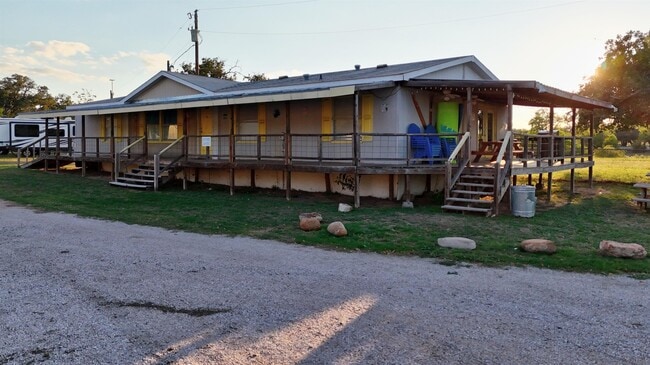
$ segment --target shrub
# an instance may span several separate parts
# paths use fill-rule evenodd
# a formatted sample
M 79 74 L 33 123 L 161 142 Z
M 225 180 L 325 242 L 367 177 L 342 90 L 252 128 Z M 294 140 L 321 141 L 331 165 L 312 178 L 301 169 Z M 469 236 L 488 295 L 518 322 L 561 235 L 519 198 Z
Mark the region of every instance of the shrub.
M 625 151 L 621 150 L 618 150 L 608 146 L 608 147 L 603 148 L 599 148 L 595 150 L 594 155 L 597 157 L 606 158 L 610 158 L 625 157 Z
M 643 151 L 646 149 L 645 144 L 645 142 L 641 139 L 640 138 L 633 141 L 632 140 L 631 146 L 633 150 L 638 151 Z
M 601 132 L 593 136 L 593 143 L 595 148 L 603 148 L 604 146 L 605 136 L 603 132 Z

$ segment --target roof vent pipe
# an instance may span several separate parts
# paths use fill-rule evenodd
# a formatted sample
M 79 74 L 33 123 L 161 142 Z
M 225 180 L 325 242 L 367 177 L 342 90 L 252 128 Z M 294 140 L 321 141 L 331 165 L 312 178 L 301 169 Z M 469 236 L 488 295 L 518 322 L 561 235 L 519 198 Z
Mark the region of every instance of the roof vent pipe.
M 376 66 L 377 69 L 384 68 L 385 68 L 389 65 L 385 64 L 380 64 Z
M 355 70 L 360 70 L 361 66 L 362 65 L 357 64 L 355 65 L 354 66 Z

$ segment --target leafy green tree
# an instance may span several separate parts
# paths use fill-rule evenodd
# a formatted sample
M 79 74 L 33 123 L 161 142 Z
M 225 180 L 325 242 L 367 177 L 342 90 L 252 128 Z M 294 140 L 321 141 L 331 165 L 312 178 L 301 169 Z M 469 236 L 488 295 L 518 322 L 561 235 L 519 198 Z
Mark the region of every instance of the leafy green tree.
M 224 60 L 215 57 L 213 58 L 203 58 L 199 66 L 199 75 L 216 78 L 236 81 L 238 65 L 236 64 L 229 68 L 227 68 Z M 182 63 L 182 69 L 181 73 L 190 74 L 196 74 L 195 63 Z
M 255 82 L 268 80 L 268 77 L 263 73 L 259 73 L 261 74 L 251 74 L 244 76 L 244 80 L 252 82 Z
M 57 107 L 59 102 L 65 102 L 63 96 L 58 100 L 50 95 L 47 87 L 38 85 L 28 77 L 21 75 L 15 74 L 11 76 L 3 78 L 0 82 L 0 105 L 2 109 L 3 116 L 9 117 L 13 117 L 22 112 L 27 112 L 45 109 L 52 109 Z
M 550 114 L 549 110 L 545 109 L 538 109 L 533 117 L 529 120 L 528 124 L 530 128 L 530 134 L 537 134 L 539 131 L 546 130 L 546 131 L 550 129 Z M 560 131 L 567 132 L 570 128 L 570 118 L 568 114 L 564 115 L 558 113 L 554 113 L 554 131 Z
M 628 130 L 638 126 L 648 126 L 650 122 L 650 63 L 650 32 L 630 31 L 625 34 L 609 40 L 605 43 L 605 52 L 600 66 L 584 85 L 581 85 L 580 94 L 585 96 L 607 101 L 613 104 L 619 109 L 615 112 L 609 111 L 598 111 L 594 113 L 594 122 L 598 127 L 607 120 L 611 120 L 610 129 Z M 582 114 L 580 118 L 580 124 L 582 128 L 586 128 L 586 115 Z

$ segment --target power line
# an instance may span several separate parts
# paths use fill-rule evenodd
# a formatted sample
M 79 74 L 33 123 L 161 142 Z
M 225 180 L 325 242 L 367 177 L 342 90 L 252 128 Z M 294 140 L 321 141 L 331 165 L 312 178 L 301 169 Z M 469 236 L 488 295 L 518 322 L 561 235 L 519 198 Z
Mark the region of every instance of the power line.
M 507 15 L 517 14 L 565 6 L 583 2 L 586 0 L 580 0 L 561 4 L 550 5 L 527 9 L 509 11 L 472 17 L 452 19 L 444 21 L 429 22 L 425 23 L 379 27 L 364 28 L 343 30 L 305 32 L 238 32 L 202 30 L 202 32 L 209 33 L 232 35 L 250 35 L 254 36 L 267 35 L 275 36 L 276 35 L 316 35 L 339 34 L 354 33 L 376 31 L 391 30 L 422 27 L 427 26 L 438 25 L 461 22 L 479 20 Z
M 266 4 L 249 5 L 239 6 L 225 7 L 203 8 L 197 10 L 227 10 L 236 9 L 257 8 L 268 7 L 279 6 L 290 5 L 304 3 L 315 2 L 319 0 L 302 0 L 300 1 L 294 1 L 278 3 Z

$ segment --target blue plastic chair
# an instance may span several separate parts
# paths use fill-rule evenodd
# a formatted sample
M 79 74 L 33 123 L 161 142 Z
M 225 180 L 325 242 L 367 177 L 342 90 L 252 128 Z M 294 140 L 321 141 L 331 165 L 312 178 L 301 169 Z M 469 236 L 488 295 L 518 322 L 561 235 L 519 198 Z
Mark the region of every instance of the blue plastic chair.
M 441 139 L 437 136 L 437 132 L 436 128 L 432 125 L 427 125 L 425 128 L 425 133 L 429 134 L 428 138 L 431 145 L 432 153 L 432 157 L 437 158 L 442 157 L 442 148 Z
M 444 157 L 450 157 L 452 153 L 455 149 L 457 145 L 457 142 L 455 137 L 443 137 L 445 138 L 441 138 L 442 149 L 443 151 Z
M 429 163 L 434 162 L 431 160 L 433 156 L 431 145 L 428 138 L 424 136 L 420 135 L 414 135 L 410 136 L 409 135 L 413 158 L 418 159 L 429 159 Z M 408 126 L 407 131 L 408 134 L 421 134 L 422 132 L 419 126 L 413 123 Z

